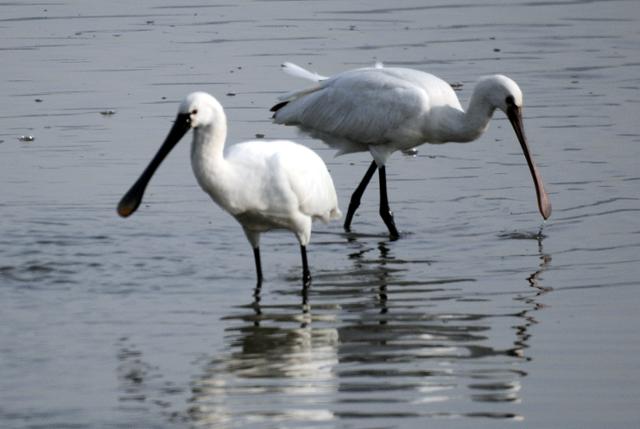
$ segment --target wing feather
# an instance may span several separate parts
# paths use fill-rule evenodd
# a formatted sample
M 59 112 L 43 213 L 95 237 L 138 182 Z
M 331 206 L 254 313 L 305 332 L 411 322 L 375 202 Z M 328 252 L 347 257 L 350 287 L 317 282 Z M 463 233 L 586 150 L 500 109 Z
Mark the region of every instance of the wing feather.
M 268 215 L 271 219 L 282 219 L 285 224 L 293 212 L 297 212 L 326 221 L 340 217 L 341 213 L 338 207 L 338 199 L 332 179 L 322 159 L 312 150 L 302 145 L 289 141 L 277 140 L 275 141 L 249 141 L 231 145 L 226 149 L 225 158 L 228 162 L 233 163 L 243 185 L 233 196 L 233 206 L 241 207 L 240 213 L 250 211 Z
M 342 73 L 320 83 L 318 87 L 292 95 L 288 103 L 280 107 L 274 115 L 275 122 L 290 125 L 296 125 L 329 143 L 337 142 L 337 146 L 344 145 L 345 140 L 364 147 L 369 144 L 383 144 L 416 128 L 411 126 L 428 109 L 429 101 L 428 94 L 418 85 L 389 73 L 383 68 L 367 68 Z M 407 135 L 401 137 L 411 139 L 420 137 Z
M 317 82 L 328 79 L 326 76 L 319 75 L 318 73 L 312 72 L 290 62 L 286 62 L 281 65 L 284 72 L 292 76 L 312 81 Z
M 285 167 L 281 170 L 286 172 L 288 184 L 297 198 L 299 211 L 315 218 L 320 218 L 325 222 L 342 216 L 338 206 L 337 194 L 331 177 L 324 162 L 315 152 L 301 145 L 292 145 L 287 152 L 281 152 L 277 153 L 278 162 Z

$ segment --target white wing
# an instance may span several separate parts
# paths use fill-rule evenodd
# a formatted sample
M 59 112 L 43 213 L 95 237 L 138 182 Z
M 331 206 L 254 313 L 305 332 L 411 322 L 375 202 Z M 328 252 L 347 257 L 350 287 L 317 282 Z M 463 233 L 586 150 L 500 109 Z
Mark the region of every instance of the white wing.
M 326 222 L 341 216 L 333 182 L 324 162 L 314 151 L 293 142 L 281 140 L 282 141 L 252 141 L 235 144 L 228 147 L 225 158 L 235 166 L 234 170 L 239 176 L 234 179 L 238 182 L 237 190 L 234 194 L 232 203 L 237 209 L 230 212 L 258 211 L 274 219 L 288 219 L 295 212 L 314 218 L 319 218 Z
M 402 140 L 410 144 L 422 144 L 422 134 L 420 126 L 420 118 L 428 112 L 430 103 L 429 95 L 421 86 L 396 74 L 393 70 L 375 67 L 348 71 L 321 82 L 317 87 L 291 94 L 286 102 L 274 107 L 275 111 L 274 118 L 275 122 L 289 125 L 296 125 L 313 135 L 341 149 L 342 153 L 360 150 L 367 150 L 367 146 Z
M 338 207 L 338 199 L 332 179 L 323 160 L 314 152 L 304 146 L 292 143 L 288 150 L 278 152 L 275 159 L 285 173 L 290 186 L 297 198 L 300 211 L 305 214 L 314 218 L 318 218 L 326 222 L 340 217 L 341 213 Z

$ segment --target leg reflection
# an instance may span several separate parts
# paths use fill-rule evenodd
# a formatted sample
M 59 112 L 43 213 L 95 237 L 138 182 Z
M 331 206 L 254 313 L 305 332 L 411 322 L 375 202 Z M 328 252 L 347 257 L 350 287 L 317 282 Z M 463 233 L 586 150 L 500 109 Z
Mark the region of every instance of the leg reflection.
M 255 313 L 254 326 L 259 327 L 260 325 L 260 320 L 262 315 L 262 311 L 260 303 L 261 301 L 261 289 L 262 283 L 260 280 L 255 287 L 253 295 L 254 299 L 251 305 Z
M 387 304 L 388 297 L 387 292 L 387 287 L 389 272 L 386 268 L 389 249 L 384 241 L 378 244 L 378 249 L 380 253 L 380 270 L 377 276 L 379 282 L 378 291 L 378 304 L 380 308 L 380 316 L 379 325 L 384 325 L 388 324 L 386 316 L 389 310 Z

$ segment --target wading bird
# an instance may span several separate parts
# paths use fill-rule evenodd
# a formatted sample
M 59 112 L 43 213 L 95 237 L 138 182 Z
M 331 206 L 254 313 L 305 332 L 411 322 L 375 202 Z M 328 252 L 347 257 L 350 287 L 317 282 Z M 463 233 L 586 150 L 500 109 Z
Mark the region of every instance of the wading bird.
M 448 83 L 433 75 L 417 70 L 402 68 L 386 68 L 379 65 L 346 71 L 331 77 L 320 76 L 291 63 L 281 65 L 288 74 L 316 82 L 315 86 L 281 96 L 279 103 L 271 108 L 275 123 L 295 126 L 337 149 L 338 155 L 355 152 L 368 151 L 374 159 L 351 198 L 344 224 L 345 230 L 349 231 L 353 216 L 360 203 L 362 195 L 377 168 L 380 184 L 380 201 L 379 212 L 393 240 L 400 237 L 388 203 L 385 165 L 390 155 L 397 150 L 408 150 L 424 143 L 470 142 L 480 137 L 486 129 L 494 111 L 498 109 L 504 112 L 513 126 L 534 180 L 539 210 L 545 220 L 551 215 L 551 206 L 540 175 L 527 145 L 522 118 L 523 95 L 517 84 L 505 75 L 494 75 L 481 78 L 474 89 L 467 110 L 463 110 L 454 90 Z
M 309 285 L 311 278 L 307 260 L 306 247 L 310 240 L 312 221 L 317 218 L 326 222 L 341 215 L 332 179 L 322 159 L 310 149 L 290 141 L 249 141 L 231 145 L 226 148 L 227 122 L 223 108 L 215 98 L 204 92 L 195 92 L 188 95 L 181 104 L 174 124 L 160 149 L 140 177 L 120 201 L 117 210 L 122 217 L 130 216 L 140 205 L 146 186 L 163 159 L 190 129 L 194 130 L 191 151 L 191 164 L 198 183 L 220 207 L 229 213 L 241 224 L 254 252 L 258 286 L 263 282 L 259 246 L 260 233 L 273 229 L 287 229 L 295 234 L 300 244 L 303 269 L 303 285 Z

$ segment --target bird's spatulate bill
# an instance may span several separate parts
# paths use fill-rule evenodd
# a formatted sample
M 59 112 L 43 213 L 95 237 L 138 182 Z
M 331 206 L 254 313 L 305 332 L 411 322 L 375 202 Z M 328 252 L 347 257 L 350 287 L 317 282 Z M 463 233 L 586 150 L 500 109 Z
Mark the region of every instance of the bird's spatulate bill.
M 539 172 L 528 147 L 523 125 L 521 110 L 514 106 L 508 110 L 507 115 L 512 125 L 520 143 L 534 182 L 539 210 L 545 220 L 550 217 L 552 210 L 551 204 L 543 183 L 542 178 Z
M 189 116 L 185 114 L 179 114 L 174 124 L 164 142 L 150 163 L 127 193 L 123 196 L 118 205 L 117 210 L 118 214 L 123 217 L 128 217 L 136 211 L 141 202 L 147 185 L 158 167 L 167 155 L 190 128 L 189 120 Z

